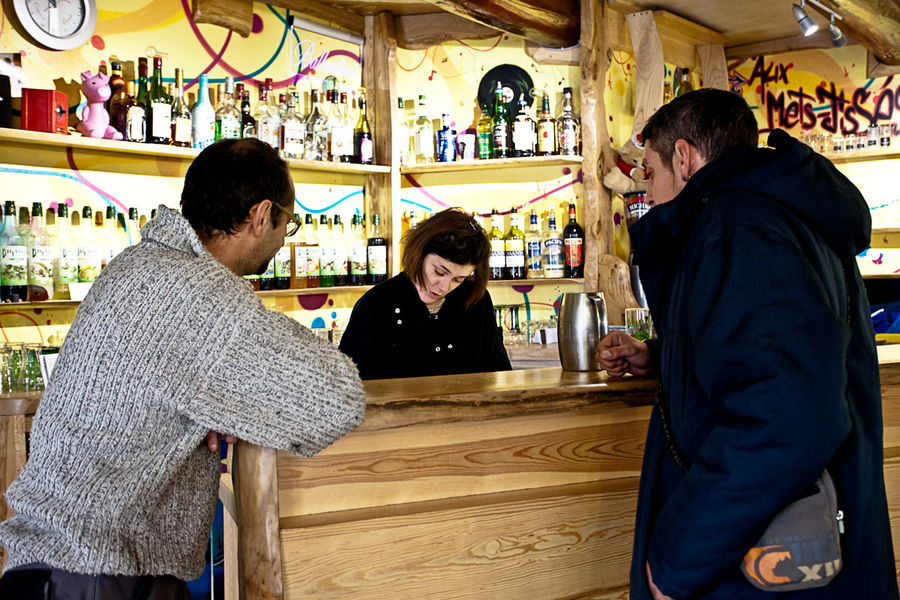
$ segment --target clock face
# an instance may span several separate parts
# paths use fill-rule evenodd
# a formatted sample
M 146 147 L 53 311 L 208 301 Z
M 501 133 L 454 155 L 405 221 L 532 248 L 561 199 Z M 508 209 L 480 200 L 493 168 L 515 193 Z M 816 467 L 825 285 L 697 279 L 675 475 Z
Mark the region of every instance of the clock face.
M 55 49 L 72 49 L 85 43 L 94 31 L 97 16 L 95 0 L 13 0 L 13 7 L 23 29 L 39 44 Z

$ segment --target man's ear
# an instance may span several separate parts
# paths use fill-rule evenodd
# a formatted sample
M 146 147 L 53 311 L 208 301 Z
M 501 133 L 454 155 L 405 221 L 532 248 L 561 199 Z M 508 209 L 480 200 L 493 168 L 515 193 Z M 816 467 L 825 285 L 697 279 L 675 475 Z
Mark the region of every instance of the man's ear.
M 251 207 L 248 225 L 248 230 L 256 236 L 260 236 L 265 231 L 264 227 L 271 227 L 272 211 L 271 200 L 265 199 Z
M 673 156 L 673 170 L 676 177 L 686 181 L 701 168 L 706 162 L 699 150 L 685 139 L 680 138 L 675 141 Z

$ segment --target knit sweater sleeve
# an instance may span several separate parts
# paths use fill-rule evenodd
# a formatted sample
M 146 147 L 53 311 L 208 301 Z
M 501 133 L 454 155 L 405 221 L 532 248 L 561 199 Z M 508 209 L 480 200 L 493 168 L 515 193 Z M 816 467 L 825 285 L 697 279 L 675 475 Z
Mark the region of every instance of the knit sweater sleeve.
M 205 427 L 261 446 L 286 450 L 300 456 L 310 456 L 326 447 L 360 424 L 365 415 L 365 396 L 356 368 L 350 360 L 335 348 L 292 319 L 281 314 L 259 309 L 236 320 L 216 359 L 197 387 L 197 393 L 184 398 L 179 409 Z

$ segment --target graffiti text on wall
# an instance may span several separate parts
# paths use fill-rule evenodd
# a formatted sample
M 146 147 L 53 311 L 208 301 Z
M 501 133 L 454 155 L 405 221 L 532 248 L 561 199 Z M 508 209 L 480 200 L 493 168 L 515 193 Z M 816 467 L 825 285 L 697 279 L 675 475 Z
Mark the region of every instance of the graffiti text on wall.
M 743 94 L 742 88 L 757 85 L 762 106 L 758 109 L 765 115 L 766 127 L 760 129 L 761 134 L 778 128 L 791 129 L 798 127 L 807 130 L 819 128 L 830 133 L 850 134 L 863 132 L 871 123 L 892 121 L 895 111 L 900 112 L 900 82 L 893 82 L 893 76 L 888 76 L 876 87 L 872 85 L 875 80 L 869 80 L 865 86 L 856 88 L 851 91 L 839 90 L 835 83 L 823 81 L 810 91 L 800 86 L 795 89 L 766 89 L 767 84 L 790 85 L 790 70 L 794 64 L 766 63 L 764 57 L 757 57 L 749 79 L 736 71 L 746 60 L 729 65 L 729 74 L 732 90 Z

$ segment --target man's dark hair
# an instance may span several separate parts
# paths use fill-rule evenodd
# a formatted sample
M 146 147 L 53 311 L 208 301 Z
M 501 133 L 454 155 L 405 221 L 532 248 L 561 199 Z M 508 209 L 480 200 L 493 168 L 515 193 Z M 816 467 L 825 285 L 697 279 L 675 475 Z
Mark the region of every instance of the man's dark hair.
M 187 172 L 181 197 L 182 214 L 201 237 L 210 237 L 217 232 L 232 234 L 248 219 L 251 207 L 266 199 L 289 208 L 295 196 L 294 186 L 286 163 L 271 146 L 255 138 L 222 140 L 206 148 L 194 159 Z M 273 218 L 274 227 L 280 220 Z
M 658 153 L 667 170 L 671 171 L 675 142 L 679 139 L 684 139 L 698 149 L 707 163 L 714 162 L 737 148 L 757 148 L 759 134 L 756 119 L 744 99 L 739 94 L 712 88 L 703 88 L 678 97 L 663 106 L 649 118 L 641 133 L 642 142 Z
M 415 229 L 408 230 L 404 236 L 404 248 L 401 260 L 402 269 L 413 282 L 423 285 L 423 266 L 425 257 L 432 253 L 459 265 L 473 264 L 475 270 L 469 279 L 473 282 L 472 290 L 465 302 L 466 307 L 470 307 L 482 298 L 486 289 L 489 275 L 490 244 L 483 229 L 473 217 L 457 209 L 446 209 L 419 223 Z

